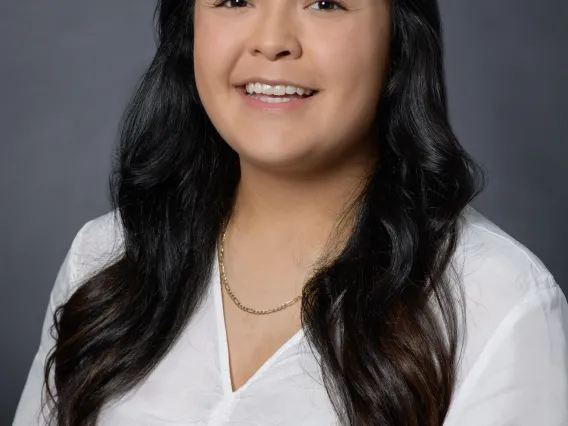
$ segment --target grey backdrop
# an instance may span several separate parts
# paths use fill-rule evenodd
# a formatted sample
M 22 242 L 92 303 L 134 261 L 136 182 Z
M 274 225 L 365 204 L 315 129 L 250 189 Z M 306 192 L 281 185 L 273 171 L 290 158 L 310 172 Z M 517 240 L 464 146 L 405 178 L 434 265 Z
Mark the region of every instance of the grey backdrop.
M 153 0 L 99 0 L 95 2 L 21 0 L 1 3 L 0 10 L 0 47 L 3 51 L 0 72 L 1 155 L 0 160 L 0 216 L 2 243 L 0 247 L 1 322 L 0 387 L 0 424 L 9 425 L 39 340 L 40 329 L 55 275 L 75 233 L 84 222 L 109 210 L 106 187 L 112 149 L 117 138 L 119 118 L 138 78 L 153 56 L 155 45 L 152 24 Z M 568 238 L 568 226 L 565 219 L 568 174 L 565 124 L 568 107 L 568 24 L 568 3 L 562 0 L 531 1 L 527 0 L 441 0 L 445 31 L 447 76 L 452 122 L 461 142 L 486 169 L 490 186 L 473 205 L 542 258 L 567 293 L 568 271 L 565 242 Z

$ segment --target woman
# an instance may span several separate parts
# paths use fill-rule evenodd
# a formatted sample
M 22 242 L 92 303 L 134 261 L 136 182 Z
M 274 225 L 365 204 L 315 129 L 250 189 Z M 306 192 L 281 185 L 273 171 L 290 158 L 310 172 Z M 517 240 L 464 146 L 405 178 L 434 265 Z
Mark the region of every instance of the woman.
M 88 222 L 76 236 L 54 285 L 40 343 L 15 417 L 15 426 L 43 424 L 72 425 L 447 425 L 568 425 L 568 306 L 559 286 L 537 257 L 468 205 L 482 188 L 481 173 L 456 140 L 449 125 L 443 76 L 441 33 L 437 1 L 382 0 L 308 1 L 278 0 L 164 0 L 158 5 L 160 42 L 156 56 L 127 111 L 112 188 L 114 212 Z

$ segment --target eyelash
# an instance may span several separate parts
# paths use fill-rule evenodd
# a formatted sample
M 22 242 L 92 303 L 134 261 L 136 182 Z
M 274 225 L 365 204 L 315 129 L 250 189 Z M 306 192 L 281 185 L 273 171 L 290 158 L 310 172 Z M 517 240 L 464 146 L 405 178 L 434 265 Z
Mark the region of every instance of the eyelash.
M 317 11 L 328 12 L 332 12 L 342 10 L 346 10 L 345 4 L 339 0 L 319 0 L 311 4 L 322 3 L 330 3 L 337 7 L 330 9 L 322 9 Z M 214 3 L 214 7 L 225 7 L 229 9 L 238 9 L 243 7 L 234 7 L 222 6 L 225 4 L 235 0 L 220 0 Z M 247 0 L 241 0 L 247 2 L 248 4 Z

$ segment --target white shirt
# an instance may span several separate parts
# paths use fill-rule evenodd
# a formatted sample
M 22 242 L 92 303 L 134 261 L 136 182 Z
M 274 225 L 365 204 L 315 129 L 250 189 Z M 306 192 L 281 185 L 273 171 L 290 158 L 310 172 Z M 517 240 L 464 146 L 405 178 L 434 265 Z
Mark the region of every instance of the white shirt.
M 471 207 L 464 211 L 465 226 L 454 260 L 461 269 L 466 298 L 466 335 L 454 396 L 443 426 L 568 426 L 568 306 L 566 298 L 548 270 L 535 255 Z M 273 425 L 320 426 L 336 424 L 337 420 L 322 383 L 316 355 L 310 353 L 302 329 L 287 342 L 236 392 L 232 391 L 218 268 L 216 261 L 208 292 L 203 303 L 173 348 L 146 379 L 124 396 L 105 404 L 97 422 L 102 426 L 171 426 L 202 425 L 264 426 Z M 20 399 L 13 426 L 44 425 L 39 415 L 44 361 L 54 342 L 48 332 L 54 308 L 66 300 L 82 278 L 121 251 L 122 233 L 112 214 L 108 213 L 87 223 L 76 236 L 55 281 L 43 326 L 41 340 Z

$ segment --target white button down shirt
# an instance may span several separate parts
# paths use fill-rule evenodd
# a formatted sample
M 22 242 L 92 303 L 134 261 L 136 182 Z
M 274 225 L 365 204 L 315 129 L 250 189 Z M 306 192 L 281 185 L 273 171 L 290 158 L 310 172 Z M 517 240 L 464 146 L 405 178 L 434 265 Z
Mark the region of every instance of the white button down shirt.
M 459 367 L 455 393 L 444 426 L 568 426 L 568 305 L 565 296 L 547 269 L 535 255 L 470 206 L 464 212 L 464 230 L 453 261 L 460 271 L 466 298 L 466 319 L 463 355 Z M 131 391 L 116 400 L 107 402 L 99 415 L 98 424 L 102 426 L 266 426 L 270 425 L 325 426 L 336 424 L 337 420 L 322 383 L 317 357 L 309 349 L 302 329 L 288 341 L 237 391 L 232 390 L 218 266 L 216 261 L 208 292 L 203 303 L 175 345 L 147 378 Z M 76 236 L 55 281 L 43 325 L 41 340 L 20 399 L 13 426 L 45 425 L 39 413 L 45 357 L 55 343 L 48 332 L 55 307 L 65 301 L 84 277 L 120 252 L 122 241 L 121 228 L 110 213 L 87 223 Z

